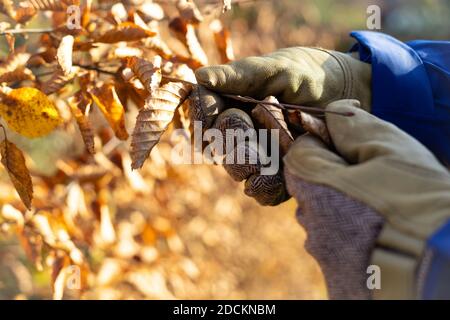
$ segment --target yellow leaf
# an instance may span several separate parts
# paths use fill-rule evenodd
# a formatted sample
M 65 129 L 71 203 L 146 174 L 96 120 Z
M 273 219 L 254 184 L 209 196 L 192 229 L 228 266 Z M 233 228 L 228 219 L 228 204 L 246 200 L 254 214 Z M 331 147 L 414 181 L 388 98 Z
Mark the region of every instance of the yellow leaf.
M 127 140 L 128 136 L 125 125 L 124 108 L 115 90 L 114 85 L 110 84 L 104 84 L 101 86 L 88 91 L 96 104 L 100 109 L 109 123 L 115 133 L 116 137 L 122 140 Z
M 1 161 L 4 166 L 5 167 L 12 182 L 22 201 L 27 208 L 30 209 L 33 195 L 33 188 L 32 184 L 31 177 L 25 163 L 25 159 L 23 154 L 21 150 L 17 148 L 14 144 L 5 139 L 0 145 L 0 152 L 2 157 Z
M 44 93 L 37 89 L 33 88 L 21 88 L 14 89 L 7 93 L 0 93 L 0 115 L 7 123 L 9 128 L 26 137 L 32 138 L 44 136 L 48 134 L 56 128 L 62 121 L 62 119 L 57 109 L 53 103 Z

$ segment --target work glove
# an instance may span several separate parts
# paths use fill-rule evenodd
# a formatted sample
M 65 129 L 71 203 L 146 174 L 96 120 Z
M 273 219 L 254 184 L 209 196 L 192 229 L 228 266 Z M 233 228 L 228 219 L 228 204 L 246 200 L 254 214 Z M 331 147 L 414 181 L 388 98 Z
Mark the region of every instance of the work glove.
M 288 192 L 298 201 L 298 219 L 307 231 L 306 249 L 318 260 L 326 280 L 331 299 L 365 299 L 371 297 L 385 299 L 417 299 L 417 291 L 421 286 L 418 276 L 423 268 L 421 260 L 427 241 L 450 217 L 450 175 L 446 168 L 419 142 L 390 123 L 385 122 L 362 110 L 357 101 L 344 100 L 332 103 L 326 109 L 330 111 L 352 112 L 355 116 L 347 117 L 326 113 L 326 123 L 336 151 L 331 151 L 317 138 L 307 135 L 298 138 L 284 159 Z M 380 267 L 381 287 L 370 287 L 368 270 L 369 264 Z
M 333 101 L 348 98 L 356 99 L 362 102 L 362 108 L 370 112 L 371 94 L 371 65 L 362 62 L 349 55 L 338 52 L 314 48 L 295 47 L 295 48 L 282 49 L 266 56 L 246 58 L 229 64 L 202 68 L 196 71 L 197 80 L 200 85 L 195 94 L 195 100 L 204 100 L 193 104 L 197 106 L 191 109 L 191 121 L 201 121 L 204 129 L 217 128 L 225 135 L 227 129 L 246 128 L 255 128 L 256 126 L 244 112 L 234 108 L 222 115 L 217 120 L 217 115 L 226 109 L 234 106 L 232 101 L 226 107 L 222 98 L 207 89 L 218 93 L 222 93 L 253 97 L 261 100 L 269 96 L 275 96 L 280 102 L 303 105 L 323 107 Z M 284 178 L 281 169 L 276 175 L 261 175 L 261 162 L 253 165 L 243 164 L 223 165 L 232 178 L 237 181 L 246 181 L 244 193 L 254 198 L 262 205 L 269 205 L 274 206 L 290 198 L 285 188 Z M 246 153 L 257 152 L 251 147 Z
M 360 101 L 363 109 L 370 111 L 371 101 L 371 66 L 356 59 L 350 55 L 338 52 L 316 48 L 295 47 L 280 50 L 262 57 L 249 57 L 228 64 L 201 68 L 196 71 L 196 76 L 198 83 L 216 92 L 253 97 L 259 99 L 263 99 L 269 96 L 275 96 L 280 102 L 320 107 L 324 107 L 334 101 L 345 99 L 355 99 Z

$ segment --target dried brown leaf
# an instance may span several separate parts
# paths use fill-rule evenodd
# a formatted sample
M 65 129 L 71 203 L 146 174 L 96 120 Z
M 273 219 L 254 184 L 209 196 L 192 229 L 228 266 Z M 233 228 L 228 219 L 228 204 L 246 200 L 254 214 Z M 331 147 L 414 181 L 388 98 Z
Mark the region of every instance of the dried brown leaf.
M 230 0 L 222 0 L 222 12 L 224 13 L 232 9 L 232 1 Z
M 92 99 L 84 95 L 82 91 L 78 91 L 75 95 L 68 100 L 69 104 L 72 114 L 76 121 L 82 136 L 85 145 L 87 150 L 91 154 L 95 153 L 94 139 L 94 135 L 91 122 L 88 117 L 88 113 L 92 103 Z
M 332 140 L 331 138 L 327 127 L 325 121 L 322 120 L 309 114 L 302 112 L 299 111 L 301 118 L 303 128 L 308 132 L 316 136 L 329 146 L 333 145 L 332 144 Z
M 58 48 L 56 57 L 59 65 L 60 66 L 62 70 L 64 75 L 66 76 L 72 73 L 73 72 L 72 67 L 72 58 L 74 42 L 74 38 L 72 35 L 68 35 L 63 37 Z
M 8 83 L 6 84 L 28 80 L 34 80 L 35 78 L 31 70 L 27 68 L 23 67 L 19 67 L 19 68 L 13 71 L 4 73 L 0 75 L 0 83 Z
M 292 144 L 294 140 L 291 133 L 288 128 L 281 109 L 271 105 L 261 103 L 256 106 L 252 111 L 252 115 L 259 125 L 267 129 L 279 129 L 279 138 L 282 155 L 285 155 Z M 264 101 L 277 103 L 279 101 L 274 97 L 267 97 Z
M 70 82 L 74 79 L 76 73 L 73 68 L 72 70 L 73 72 L 69 74 L 65 75 L 62 69 L 57 69 L 53 74 L 51 78 L 45 82 L 41 84 L 41 91 L 48 95 L 55 93 L 61 90 L 62 89 Z
M 15 40 L 16 40 L 14 35 L 9 33 L 5 34 L 5 36 L 6 40 L 11 54 L 14 54 L 15 48 Z
M 69 258 L 64 254 L 58 254 L 55 258 L 52 267 L 52 271 L 51 275 L 52 281 L 53 300 L 60 300 L 63 298 L 65 285 L 66 285 L 67 275 L 67 267 L 69 266 L 70 262 Z
M 203 17 L 200 11 L 197 6 L 193 0 L 179 0 L 176 2 L 176 6 L 179 12 L 182 19 L 191 24 L 197 24 L 203 21 Z
M 136 41 L 150 37 L 156 36 L 156 33 L 152 31 L 143 28 L 131 22 L 123 22 L 116 27 L 95 39 L 95 42 L 106 43 L 115 43 L 123 41 Z
M 142 14 L 144 19 L 147 21 L 156 20 L 160 20 L 164 19 L 165 13 L 164 15 L 164 11 L 162 8 L 159 4 L 147 1 L 145 1 L 142 5 L 138 7 L 138 11 Z
M 33 196 L 33 187 L 30 174 L 26 166 L 25 158 L 21 150 L 14 144 L 10 142 L 5 138 L 0 145 L 0 152 L 2 157 L 1 161 L 7 172 L 14 186 L 26 208 L 31 209 L 31 207 Z
M 235 59 L 233 47 L 229 30 L 223 27 L 221 20 L 216 19 L 210 24 L 210 28 L 213 32 L 216 45 L 221 58 L 221 63 L 227 63 Z
M 0 77 L 7 73 L 12 72 L 20 68 L 22 68 L 26 66 L 28 61 L 30 58 L 30 54 L 26 53 L 17 53 L 17 52 L 13 54 L 10 54 L 6 60 L 2 63 L 0 65 Z
M 0 13 L 2 13 L 13 19 L 15 19 L 15 11 L 13 3 L 11 0 L 0 0 Z
M 189 85 L 182 83 L 169 82 L 158 89 L 153 94 L 146 102 L 145 108 L 141 109 L 137 117 L 136 125 L 132 137 L 131 148 L 132 168 L 135 169 L 141 168 L 153 148 L 158 142 L 172 121 L 177 107 L 182 104 L 189 94 L 191 89 Z
M 91 96 L 104 115 L 107 120 L 115 133 L 116 137 L 122 140 L 128 140 L 128 135 L 127 131 L 125 127 L 125 120 L 124 115 L 125 111 L 123 106 L 117 94 L 113 84 L 109 83 L 108 84 L 104 84 L 89 91 Z
M 140 58 L 134 57 L 128 59 L 128 65 L 134 73 L 144 86 L 147 91 L 151 94 L 157 90 L 160 84 L 162 79 L 161 68 L 161 58 L 157 55 L 152 62 Z
M 37 12 L 35 8 L 30 5 L 26 3 L 20 3 L 20 5 L 16 10 L 15 19 L 17 23 L 24 24 L 27 22 L 36 15 Z
M 195 28 L 192 24 L 186 23 L 182 18 L 176 18 L 171 21 L 169 25 L 170 29 L 179 40 L 187 47 L 189 52 L 194 60 L 198 61 L 199 64 L 203 66 L 208 64 L 208 59 L 196 35 Z
M 79 0 L 27 0 L 26 2 L 32 6 L 35 10 L 42 11 L 66 11 L 68 7 L 73 6 L 71 5 L 77 6 L 81 5 Z

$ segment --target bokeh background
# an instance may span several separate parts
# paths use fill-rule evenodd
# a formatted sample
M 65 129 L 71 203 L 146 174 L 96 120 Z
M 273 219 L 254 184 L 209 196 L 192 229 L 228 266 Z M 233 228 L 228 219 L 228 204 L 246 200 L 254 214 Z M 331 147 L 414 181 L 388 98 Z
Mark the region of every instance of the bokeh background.
M 207 166 L 172 166 L 169 161 L 169 144 L 162 143 L 152 155 L 151 161 L 140 173 L 140 178 L 107 176 L 108 193 L 102 191 L 111 219 L 111 228 L 107 231 L 96 216 L 96 210 L 81 203 L 99 197 L 99 190 L 74 181 L 68 185 L 44 184 L 35 191 L 35 198 L 47 200 L 49 209 L 42 215 L 55 216 L 64 215 L 64 210 L 83 210 L 89 225 L 78 227 L 94 229 L 93 239 L 75 242 L 88 261 L 89 266 L 83 290 L 65 289 L 65 298 L 120 299 L 164 299 L 168 298 L 199 299 L 326 299 L 327 294 L 319 267 L 303 248 L 305 233 L 295 220 L 295 203 L 290 201 L 276 208 L 263 208 L 242 194 L 243 186 L 230 180 L 221 167 Z M 351 30 L 366 29 L 367 9 L 368 4 L 378 4 L 382 10 L 382 31 L 404 40 L 423 38 L 448 40 L 450 36 L 450 0 L 387 0 L 383 1 L 349 0 L 334 1 L 330 0 L 243 0 L 233 4 L 233 10 L 220 18 L 230 30 L 236 58 L 267 53 L 282 47 L 295 46 L 318 46 L 347 51 L 353 40 L 347 36 Z M 23 247 L 14 232 L 8 229 L 0 218 L 0 299 L 48 299 L 52 297 L 52 268 L 46 266 L 41 270 L 26 257 Z M 52 181 L 71 168 L 70 157 L 83 150 L 74 128 L 64 128 L 44 138 L 31 141 L 11 135 L 11 139 L 30 155 L 29 163 L 32 168 L 34 182 Z M 0 206 L 18 201 L 3 168 L 0 172 Z M 214 64 L 220 60 L 208 32 L 208 25 L 211 20 L 206 19 L 199 31 L 203 46 Z M 207 17 L 214 1 L 197 1 Z M 171 14 L 169 1 L 155 1 L 159 4 Z M 5 41 L 0 39 L 1 56 L 7 53 Z M 113 143 L 106 146 L 111 152 L 122 147 Z M 115 162 L 98 159 L 106 169 Z M 172 48 L 179 48 L 180 44 L 175 41 L 168 43 Z M 35 21 L 33 27 L 45 25 L 45 21 Z

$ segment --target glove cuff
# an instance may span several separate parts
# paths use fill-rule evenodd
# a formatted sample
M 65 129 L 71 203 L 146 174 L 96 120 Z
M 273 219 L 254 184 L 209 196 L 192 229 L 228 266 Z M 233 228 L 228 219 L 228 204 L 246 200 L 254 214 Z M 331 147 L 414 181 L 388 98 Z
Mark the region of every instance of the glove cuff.
M 351 55 L 335 51 L 327 50 L 319 48 L 313 48 L 326 53 L 333 57 L 342 71 L 344 84 L 343 90 L 338 100 L 343 99 L 355 99 L 361 101 L 361 108 L 367 112 L 371 112 L 371 101 L 372 97 L 371 92 L 371 78 L 372 76 L 371 65 L 360 61 L 351 56 Z M 334 101 L 329 101 L 330 103 Z
M 385 300 L 396 299 L 415 299 L 418 297 L 417 292 L 417 272 L 420 265 L 421 257 L 426 246 L 426 240 L 413 237 L 393 227 L 387 221 L 378 237 L 376 246 L 372 254 L 371 260 L 371 264 L 379 267 L 381 272 L 381 287 L 373 292 L 373 298 Z

